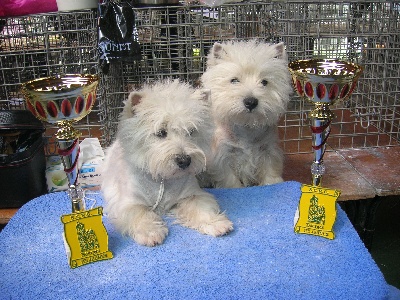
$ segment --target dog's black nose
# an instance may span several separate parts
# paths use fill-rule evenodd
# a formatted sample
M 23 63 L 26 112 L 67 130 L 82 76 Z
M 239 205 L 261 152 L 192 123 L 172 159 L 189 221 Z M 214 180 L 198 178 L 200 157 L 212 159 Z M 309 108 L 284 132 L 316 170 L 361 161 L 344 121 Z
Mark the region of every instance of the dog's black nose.
M 245 107 L 250 111 L 251 111 L 255 108 L 257 107 L 258 103 L 258 99 L 257 99 L 253 97 L 248 97 L 250 98 L 245 98 L 243 101 Z
M 189 155 L 185 155 L 181 154 L 182 155 L 178 155 L 175 157 L 175 161 L 179 168 L 182 169 L 186 169 L 191 163 L 191 157 Z

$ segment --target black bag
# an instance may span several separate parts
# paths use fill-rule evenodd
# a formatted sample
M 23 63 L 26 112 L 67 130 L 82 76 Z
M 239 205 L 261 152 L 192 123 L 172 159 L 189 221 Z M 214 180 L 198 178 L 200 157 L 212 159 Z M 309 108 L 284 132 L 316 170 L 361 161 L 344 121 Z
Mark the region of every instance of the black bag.
M 47 188 L 45 174 L 46 162 L 45 158 L 43 136 L 44 128 L 43 124 L 32 115 L 29 111 L 21 110 L 15 110 L 11 111 L 5 110 L 0 110 L 0 208 L 17 208 L 34 198 L 47 193 Z
M 99 66 L 103 73 L 108 73 L 109 63 L 115 61 L 132 61 L 141 59 L 141 52 L 135 20 L 135 16 L 134 9 L 129 2 L 125 2 L 117 3 L 111 0 L 99 5 L 99 40 L 98 44 L 99 56 Z

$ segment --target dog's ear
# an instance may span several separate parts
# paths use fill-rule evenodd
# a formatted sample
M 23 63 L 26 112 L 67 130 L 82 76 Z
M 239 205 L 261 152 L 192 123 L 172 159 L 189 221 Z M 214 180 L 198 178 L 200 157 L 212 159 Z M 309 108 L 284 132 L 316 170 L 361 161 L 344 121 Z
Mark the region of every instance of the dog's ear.
M 203 101 L 208 104 L 210 103 L 210 99 L 211 91 L 208 89 L 196 89 L 193 95 L 197 99 L 201 101 Z
M 209 89 L 201 89 L 200 92 L 201 100 L 207 102 L 205 103 L 210 103 L 211 97 L 211 90 Z
M 212 50 L 212 56 L 216 59 L 221 59 L 223 55 L 225 52 L 223 48 L 223 45 L 217 42 L 215 43 L 214 44 Z
M 128 102 L 131 107 L 133 107 L 141 102 L 142 97 L 143 97 L 142 93 L 138 92 L 131 92 L 128 97 Z
M 276 53 L 276 54 L 275 58 L 283 59 L 287 57 L 286 56 L 285 44 L 282 42 L 279 43 L 274 45 L 274 46 Z
M 225 49 L 223 44 L 216 42 L 213 46 L 211 50 L 211 55 L 208 56 L 207 64 L 208 66 L 212 66 L 218 64 L 220 60 L 222 60 L 226 59 L 227 55 L 227 53 Z
M 124 103 L 125 105 L 123 111 L 121 115 L 121 119 L 124 119 L 133 117 L 135 113 L 135 106 L 138 105 L 143 97 L 143 93 L 137 92 L 138 91 L 134 91 L 129 94 L 128 98 Z
M 226 50 L 224 49 L 224 45 L 220 43 L 216 42 L 215 42 L 209 53 L 207 57 L 207 67 L 211 67 L 216 65 L 220 63 L 220 61 L 225 59 L 227 54 Z

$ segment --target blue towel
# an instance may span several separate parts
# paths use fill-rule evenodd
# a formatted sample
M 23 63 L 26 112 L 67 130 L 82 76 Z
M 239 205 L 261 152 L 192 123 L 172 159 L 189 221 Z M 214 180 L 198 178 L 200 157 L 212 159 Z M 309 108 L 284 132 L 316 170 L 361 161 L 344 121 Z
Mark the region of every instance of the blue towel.
M 388 298 L 389 288 L 382 274 L 359 238 L 344 212 L 338 206 L 338 214 L 334 229 L 336 236 L 334 241 L 315 236 L 294 233 L 293 220 L 300 196 L 300 182 L 286 182 L 269 186 L 234 189 L 211 189 L 223 209 L 234 224 L 234 231 L 228 235 L 217 238 L 204 235 L 174 223 L 173 218 L 166 217 L 170 232 L 163 245 L 151 248 L 139 245 L 129 238 L 121 236 L 109 223 L 104 215 L 103 220 L 109 235 L 109 249 L 115 254 L 113 259 L 90 264 L 74 269 L 69 269 L 62 239 L 63 226 L 59 216 L 71 213 L 70 201 L 65 192 L 44 195 L 29 202 L 22 207 L 0 234 L 0 298 L 5 299 L 254 299 L 383 299 Z M 102 205 L 101 195 L 88 195 L 96 200 L 96 206 Z

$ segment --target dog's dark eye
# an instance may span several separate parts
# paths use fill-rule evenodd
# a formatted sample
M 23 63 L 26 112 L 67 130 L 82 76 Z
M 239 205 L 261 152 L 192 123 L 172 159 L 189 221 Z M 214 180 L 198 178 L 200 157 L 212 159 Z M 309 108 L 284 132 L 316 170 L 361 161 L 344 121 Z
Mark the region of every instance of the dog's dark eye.
M 165 138 L 167 135 L 167 131 L 165 129 L 161 129 L 157 131 L 156 136 L 160 138 Z
M 234 84 L 235 84 L 240 82 L 238 78 L 233 78 L 232 80 L 231 78 L 231 83 Z
M 261 81 L 261 83 L 263 86 L 267 86 L 268 82 L 268 81 L 264 79 L 264 80 Z
M 197 129 L 195 128 L 190 128 L 188 131 L 188 135 L 191 136 L 197 132 Z

